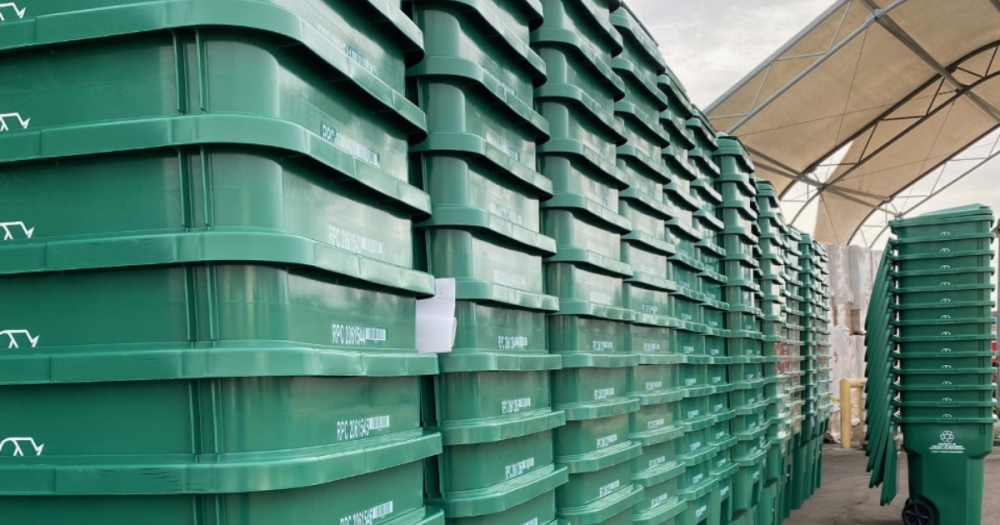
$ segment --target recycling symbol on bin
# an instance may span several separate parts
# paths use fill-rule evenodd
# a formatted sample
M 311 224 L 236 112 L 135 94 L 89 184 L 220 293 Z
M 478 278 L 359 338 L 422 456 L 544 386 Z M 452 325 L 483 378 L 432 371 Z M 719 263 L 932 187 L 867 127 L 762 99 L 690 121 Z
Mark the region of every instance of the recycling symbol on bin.
M 954 443 L 955 437 L 952 431 L 945 431 L 941 433 L 940 438 L 943 443 Z

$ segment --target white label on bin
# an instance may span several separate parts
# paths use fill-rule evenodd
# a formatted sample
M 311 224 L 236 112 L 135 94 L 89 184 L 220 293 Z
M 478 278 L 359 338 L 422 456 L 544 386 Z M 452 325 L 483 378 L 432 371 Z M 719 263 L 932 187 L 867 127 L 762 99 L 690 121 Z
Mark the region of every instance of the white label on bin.
M 518 92 L 505 82 L 498 76 L 484 66 L 481 66 L 483 73 L 489 78 L 493 80 L 508 94 L 516 97 L 517 93 Z
M 0 344 L 2 344 L 3 338 L 6 337 L 8 342 L 7 349 L 20 348 L 18 341 L 21 340 L 27 340 L 31 348 L 35 348 L 41 336 L 33 336 L 28 330 L 16 329 L 6 330 L 0 331 Z
M 694 485 L 698 484 L 700 482 L 704 479 L 704 474 L 696 474 L 692 479 L 692 480 L 691 484 Z
M 394 502 L 390 501 L 348 516 L 342 517 L 339 521 L 339 525 L 371 525 L 374 521 L 389 515 L 394 511 Z
M 697 410 L 691 410 L 687 412 L 687 417 L 690 419 L 696 418 L 696 417 L 700 416 L 700 410 L 695 409 Z
M 657 314 L 659 311 L 659 307 L 655 305 L 645 304 L 643 304 L 641 308 L 642 308 L 643 313 L 650 314 Z
M 614 388 L 606 388 L 594 390 L 594 400 L 601 400 L 608 399 L 614 397 L 616 392 Z
M 7 21 L 3 14 L 5 10 L 4 8 L 11 8 L 17 16 L 18 19 L 23 19 L 27 9 L 26 7 L 20 9 L 15 2 L 10 2 L 8 3 L 0 3 L 0 21 Z
M 535 458 L 528 458 L 509 465 L 505 466 L 505 479 L 509 480 L 522 475 L 535 466 Z
M 521 399 L 503 400 L 501 401 L 502 409 L 502 413 L 504 415 L 517 413 L 524 409 L 532 407 L 531 398 L 519 398 Z
M 356 63 L 361 66 L 372 74 L 376 73 L 376 65 L 367 59 L 357 50 L 327 28 L 326 26 L 319 24 L 317 28 L 321 34 L 329 40 L 340 50 L 352 60 Z
M 661 350 L 661 345 L 658 343 L 644 343 L 643 348 L 645 352 L 656 352 Z
M 373 433 L 382 430 L 390 428 L 391 424 L 391 417 L 388 415 L 339 421 L 337 421 L 337 435 L 338 441 L 346 441 L 365 438 L 369 437 Z
M 503 207 L 495 203 L 491 203 L 491 209 L 492 213 L 509 222 L 519 225 L 523 225 L 523 216 L 517 212 Z
M 963 454 L 965 451 L 965 447 L 955 443 L 956 436 L 953 431 L 943 431 L 940 435 L 940 443 L 937 444 L 930 447 L 931 454 Z
M 28 228 L 24 222 L 20 221 L 13 221 L 11 222 L 0 222 L 0 227 L 3 231 L 3 241 L 11 240 L 15 239 L 14 233 L 19 231 L 22 232 L 27 239 L 31 239 L 33 235 L 35 228 Z
M 367 327 L 334 323 L 331 326 L 332 344 L 336 345 L 351 346 L 366 346 L 373 343 L 379 343 L 387 341 L 387 331 L 381 328 Z
M 614 351 L 614 345 L 613 341 L 592 341 L 592 348 L 594 352 L 609 352 Z
M 0 456 L 4 455 L 5 450 L 11 450 L 11 457 L 21 457 L 25 456 L 24 451 L 26 447 L 22 449 L 22 445 L 29 445 L 33 451 L 35 456 L 41 456 L 45 444 L 38 444 L 32 437 L 9 437 L 0 441 Z
M 649 461 L 648 465 L 648 469 L 652 469 L 666 464 L 666 460 L 665 456 L 660 456 Z
M 724 497 L 725 496 L 729 493 L 730 489 L 729 486 L 725 486 L 720 489 L 720 495 Z
M 514 350 L 527 348 L 529 344 L 529 339 L 524 336 L 498 336 L 498 349 L 503 350 Z
M 487 133 L 485 138 L 486 142 L 499 150 L 508 157 L 516 161 L 520 161 L 520 156 L 519 152 L 509 145 L 506 141 L 501 138 L 496 136 L 491 133 Z
M 656 508 L 662 505 L 670 499 L 669 493 L 664 493 L 652 499 L 650 505 L 650 509 Z
M 24 119 L 20 113 L 16 112 L 0 114 L 0 132 L 10 131 L 7 119 L 16 118 L 22 129 L 27 129 L 30 123 L 30 118 Z
M 600 487 L 599 492 L 599 497 L 603 498 L 617 490 L 621 485 L 620 481 L 618 480 Z
M 325 140 L 356 158 L 375 167 L 380 167 L 380 154 L 366 147 L 356 140 L 340 132 L 325 123 L 321 125 L 321 136 Z
M 690 444 L 689 449 L 690 453 L 696 451 L 702 447 L 702 442 L 698 441 Z
M 689 378 L 685 380 L 685 386 L 693 386 L 697 384 L 698 380 L 695 378 Z
M 652 391 L 661 389 L 663 385 L 662 381 L 649 381 L 651 382 L 646 382 L 645 387 L 646 391 Z
M 383 243 L 351 231 L 343 229 L 333 225 L 328 225 L 328 243 L 331 245 L 343 250 L 358 254 L 365 252 L 377 255 L 384 255 L 384 245 Z
M 526 288 L 526 278 L 522 275 L 514 274 L 497 270 L 494 270 L 493 275 L 494 280 L 497 284 L 517 288 Z
M 661 427 L 665 425 L 665 420 L 662 418 L 661 418 L 650 421 L 647 422 L 647 430 L 652 430 Z
M 701 518 L 707 511 L 707 505 L 705 506 L 700 507 L 695 511 L 696 517 Z
M 599 438 L 596 441 L 598 450 L 599 449 L 607 448 L 617 442 L 618 438 L 617 434 L 611 435 Z

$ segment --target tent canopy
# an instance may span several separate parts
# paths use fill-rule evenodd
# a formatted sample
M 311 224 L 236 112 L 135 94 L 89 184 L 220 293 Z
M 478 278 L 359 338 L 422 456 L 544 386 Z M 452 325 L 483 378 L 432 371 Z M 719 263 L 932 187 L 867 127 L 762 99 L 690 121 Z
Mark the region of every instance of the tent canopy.
M 840 0 L 708 108 L 708 114 L 716 128 L 739 137 L 751 153 L 759 175 L 773 182 L 777 191 L 785 196 L 795 183 L 813 186 L 808 202 L 820 200 L 814 238 L 824 242 L 848 243 L 874 211 L 883 209 L 891 199 L 996 129 L 1000 123 L 1000 73 L 1000 0 Z M 822 162 L 846 147 L 846 153 L 825 178 L 815 175 Z

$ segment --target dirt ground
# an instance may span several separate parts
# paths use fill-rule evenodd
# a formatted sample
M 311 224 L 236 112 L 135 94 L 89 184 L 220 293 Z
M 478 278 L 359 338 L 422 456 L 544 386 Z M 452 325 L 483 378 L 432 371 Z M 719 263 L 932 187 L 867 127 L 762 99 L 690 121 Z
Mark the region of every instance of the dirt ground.
M 869 475 L 865 470 L 867 458 L 861 450 L 843 450 L 837 445 L 827 445 L 824 458 L 823 485 L 812 498 L 807 501 L 801 510 L 793 511 L 792 516 L 782 525 L 902 525 L 901 512 L 908 493 L 905 455 L 901 456 L 900 483 L 899 494 L 891 506 L 879 507 L 880 490 L 868 488 Z M 983 508 L 982 525 L 1000 525 L 1000 449 L 986 459 L 985 494 Z

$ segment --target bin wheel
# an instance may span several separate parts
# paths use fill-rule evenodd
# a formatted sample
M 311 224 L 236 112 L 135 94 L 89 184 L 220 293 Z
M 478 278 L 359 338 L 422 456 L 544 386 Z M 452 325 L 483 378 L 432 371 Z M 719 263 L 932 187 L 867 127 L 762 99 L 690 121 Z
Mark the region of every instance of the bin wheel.
M 927 506 L 921 503 L 908 500 L 907 501 L 902 512 L 902 519 L 905 525 L 931 525 L 933 516 L 931 509 Z

